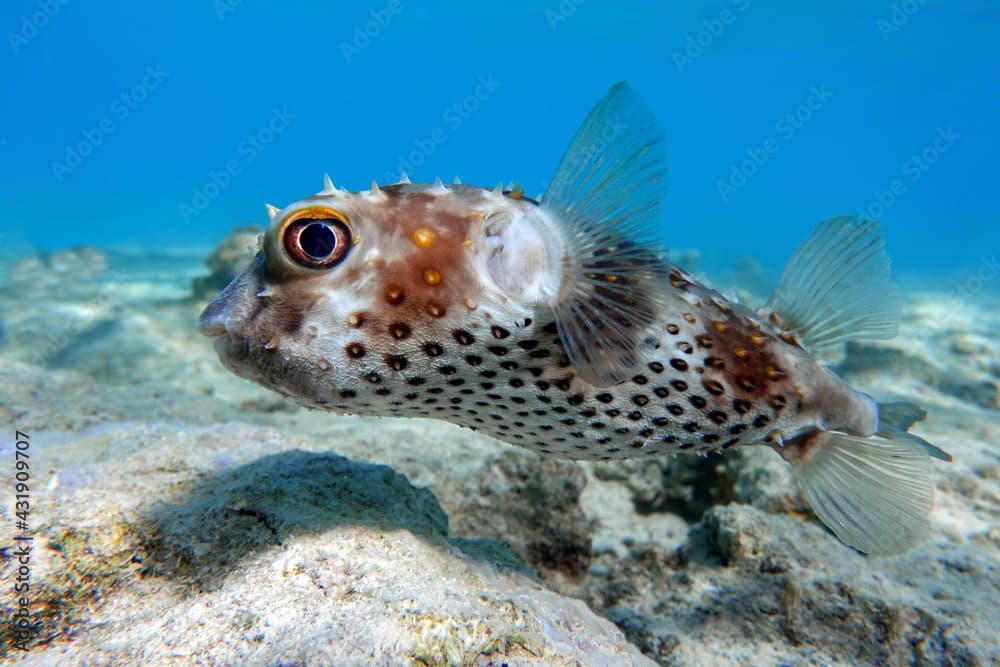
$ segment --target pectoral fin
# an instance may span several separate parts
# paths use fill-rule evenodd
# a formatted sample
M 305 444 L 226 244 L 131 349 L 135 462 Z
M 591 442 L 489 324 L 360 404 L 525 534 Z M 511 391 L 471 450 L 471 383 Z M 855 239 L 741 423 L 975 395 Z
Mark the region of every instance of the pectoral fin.
M 669 267 L 657 240 L 661 201 L 666 189 L 666 164 L 662 134 L 651 111 L 625 83 L 617 83 L 589 114 L 572 142 L 542 200 L 542 210 L 555 223 L 565 241 L 562 280 L 558 295 L 550 304 L 567 353 L 582 378 L 597 386 L 611 385 L 631 377 L 642 362 L 640 344 L 664 309 L 669 281 Z

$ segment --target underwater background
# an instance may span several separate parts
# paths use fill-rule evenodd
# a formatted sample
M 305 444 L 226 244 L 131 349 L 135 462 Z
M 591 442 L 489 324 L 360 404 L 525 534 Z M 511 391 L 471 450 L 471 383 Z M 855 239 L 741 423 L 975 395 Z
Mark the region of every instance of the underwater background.
M 153 248 L 213 245 L 236 223 L 262 222 L 264 201 L 281 206 L 318 189 L 324 171 L 350 190 L 396 180 L 402 169 L 415 181 L 459 177 L 470 184 L 520 183 L 529 195 L 542 193 L 582 117 L 612 83 L 626 78 L 654 109 L 667 133 L 671 176 L 662 235 L 671 246 L 753 256 L 775 271 L 820 218 L 856 212 L 882 220 L 898 273 L 924 285 L 962 279 L 1000 242 L 994 183 L 997 137 L 1000 6 L 993 2 L 719 2 L 609 2 L 589 1 L 480 3 L 332 2 L 217 0 L 157 4 L 52 2 L 12 2 L 5 5 L 3 68 L 8 95 L 0 145 L 5 247 L 54 249 L 82 243 Z
M 604 2 L 593 0 L 488 3 L 381 0 L 354 2 L 214 0 L 144 3 L 35 0 L 0 7 L 0 68 L 5 86 L 0 131 L 0 664 L 39 665 L 778 665 L 1000 665 L 1000 219 L 996 182 L 1000 3 L 982 0 Z M 831 367 L 850 384 L 882 401 L 917 402 L 929 415 L 912 430 L 954 456 L 931 467 L 936 496 L 926 541 L 900 557 L 870 558 L 840 543 L 812 514 L 779 456 L 760 446 L 705 456 L 659 456 L 607 463 L 552 460 L 441 421 L 361 418 L 309 411 L 228 372 L 196 325 L 199 313 L 249 258 L 270 204 L 281 206 L 321 190 L 324 172 L 352 191 L 399 180 L 519 184 L 529 196 L 541 195 L 585 114 L 616 81 L 627 80 L 657 114 L 667 138 L 670 188 L 660 229 L 677 263 L 711 286 L 761 306 L 795 247 L 823 220 L 844 213 L 879 219 L 903 296 L 903 318 L 895 340 L 852 344 Z

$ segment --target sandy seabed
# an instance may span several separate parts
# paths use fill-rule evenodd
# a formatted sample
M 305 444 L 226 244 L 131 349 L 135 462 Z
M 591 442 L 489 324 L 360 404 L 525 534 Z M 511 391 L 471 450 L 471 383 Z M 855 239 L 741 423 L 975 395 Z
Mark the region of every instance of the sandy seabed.
M 7 429 L 0 442 L 3 483 L 0 509 L 0 601 L 4 609 L 0 654 L 5 662 L 38 665 L 724 665 L 1000 665 L 1000 297 L 907 292 L 901 336 L 885 344 L 852 345 L 837 369 L 850 383 L 882 400 L 912 400 L 930 412 L 914 431 L 954 455 L 954 464 L 935 463 L 936 504 L 927 542 L 901 557 L 870 559 L 842 545 L 806 510 L 782 461 L 763 447 L 717 455 L 594 464 L 549 460 L 445 423 L 421 420 L 364 419 L 306 411 L 226 372 L 193 324 L 213 288 L 203 280 L 202 252 L 147 254 L 78 249 L 49 256 L 6 260 L 0 272 L 0 416 Z M 30 637 L 23 652 L 15 618 L 20 605 L 10 583 L 22 573 L 14 497 L 16 431 L 30 441 L 29 587 Z

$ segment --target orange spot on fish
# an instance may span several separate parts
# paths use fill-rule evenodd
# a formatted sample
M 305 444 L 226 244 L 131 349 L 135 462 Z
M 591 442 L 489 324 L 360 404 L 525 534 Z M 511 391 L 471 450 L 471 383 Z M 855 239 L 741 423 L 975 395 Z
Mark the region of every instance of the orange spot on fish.
M 725 323 L 721 321 L 716 321 L 712 323 L 714 327 L 719 333 L 723 333 L 726 331 L 727 327 Z
M 472 300 L 468 296 L 463 299 L 464 306 L 470 311 L 474 311 L 478 308 L 478 304 Z
M 435 233 L 426 228 L 422 227 L 415 230 L 412 235 L 413 242 L 418 246 L 422 248 L 427 248 L 432 244 L 435 238 Z
M 793 333 L 789 332 L 782 332 L 779 334 L 783 341 L 791 344 L 798 345 L 798 341 L 796 337 Z
M 766 341 L 765 337 L 758 333 L 750 333 L 750 339 L 755 345 L 759 346 L 763 346 Z
M 431 286 L 437 285 L 441 282 L 442 278 L 442 274 L 438 271 L 434 269 L 428 268 L 423 273 L 423 278 L 426 283 Z

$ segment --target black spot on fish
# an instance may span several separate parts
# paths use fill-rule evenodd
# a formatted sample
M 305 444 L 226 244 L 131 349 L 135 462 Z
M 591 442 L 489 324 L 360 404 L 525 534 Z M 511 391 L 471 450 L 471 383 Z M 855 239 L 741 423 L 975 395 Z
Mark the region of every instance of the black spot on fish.
M 721 424 L 728 420 L 728 416 L 723 412 L 718 410 L 714 410 L 709 412 L 707 416 L 712 421 L 717 424 Z
M 709 392 L 710 394 L 718 396 L 723 394 L 725 390 L 723 385 L 719 382 L 715 380 L 709 379 L 704 379 L 702 383 L 705 390 Z
M 390 324 L 388 328 L 391 335 L 398 340 L 403 340 L 409 337 L 411 333 L 411 328 L 406 324 L 402 322 L 395 322 Z
M 452 333 L 455 340 L 459 343 L 463 345 L 470 345 L 475 342 L 474 336 L 467 331 L 460 329 L 455 329 Z
M 387 365 L 394 370 L 399 371 L 405 370 L 408 364 L 408 361 L 405 356 L 399 355 L 386 355 L 386 361 Z
M 441 356 L 444 352 L 443 348 L 440 344 L 433 342 L 427 342 L 422 346 L 422 350 L 430 357 L 434 357 Z

